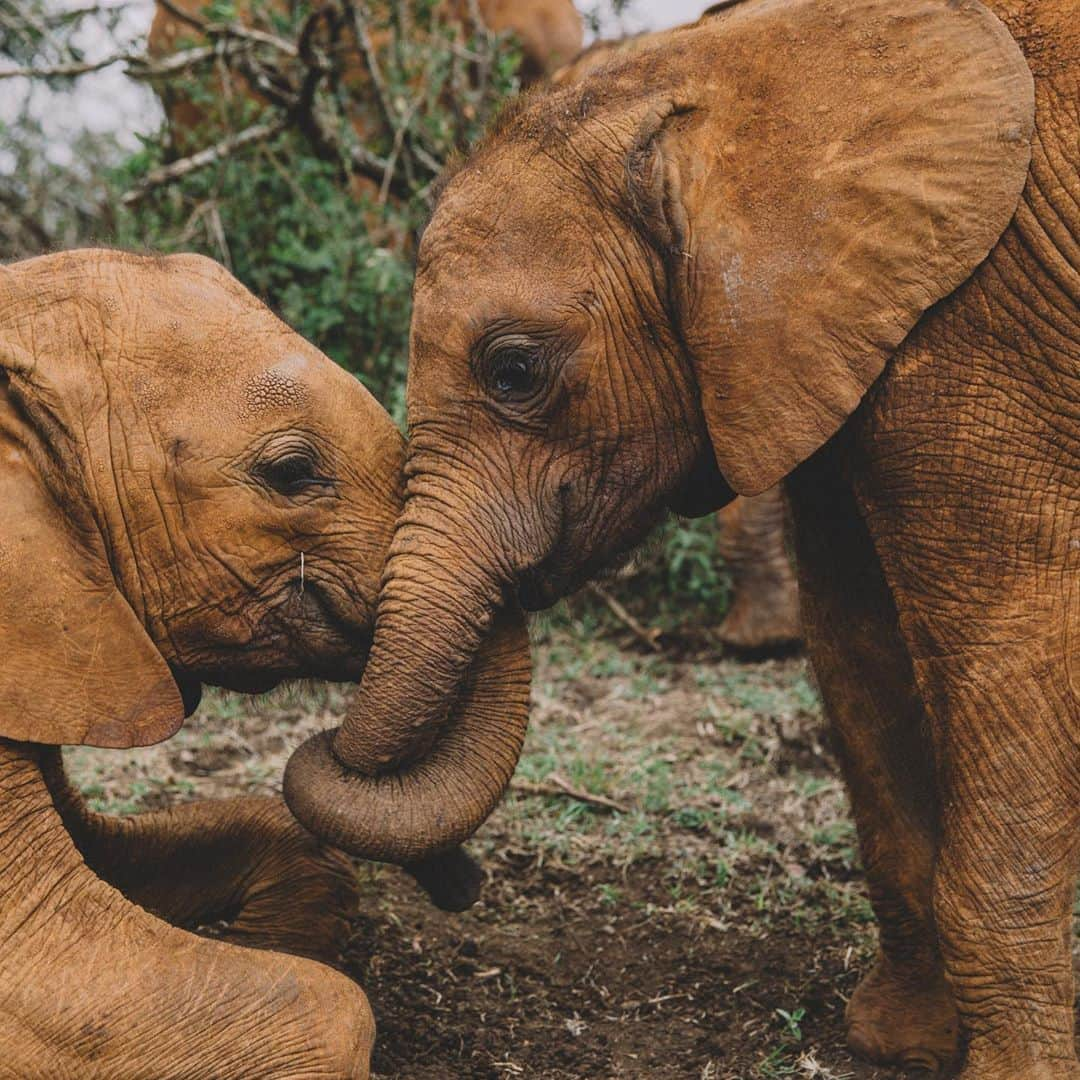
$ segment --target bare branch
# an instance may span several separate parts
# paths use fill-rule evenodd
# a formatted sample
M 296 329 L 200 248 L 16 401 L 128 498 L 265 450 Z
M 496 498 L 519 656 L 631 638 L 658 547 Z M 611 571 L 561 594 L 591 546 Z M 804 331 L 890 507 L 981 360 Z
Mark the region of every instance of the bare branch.
M 126 206 L 134 205 L 155 189 L 225 159 L 243 148 L 259 142 L 268 140 L 284 130 L 286 124 L 282 119 L 273 122 L 256 124 L 224 139 L 210 147 L 149 172 L 141 182 L 122 196 L 121 203 Z
M 68 62 L 45 67 L 24 67 L 0 70 L 0 79 L 21 78 L 37 79 L 48 78 L 72 78 L 98 71 L 118 63 L 131 64 L 139 59 L 128 53 L 118 53 L 94 62 Z
M 279 36 L 237 23 L 208 24 L 205 29 L 206 35 L 211 38 L 220 37 L 230 37 L 268 46 L 288 56 L 295 58 L 299 55 L 297 47 L 291 42 Z
M 217 55 L 218 51 L 214 46 L 201 46 L 178 51 L 158 60 L 152 60 L 145 56 L 139 55 L 127 58 L 128 69 L 126 73 L 132 78 L 149 80 L 166 78 L 172 75 L 177 74 L 211 60 Z
M 370 21 L 365 0 L 346 0 L 346 10 L 350 13 L 356 38 L 364 57 L 366 65 L 387 124 L 391 132 L 396 134 L 399 126 L 396 111 L 393 107 L 374 45 L 370 33 Z
M 206 30 L 206 25 L 205 21 L 191 13 L 185 11 L 180 8 L 170 0 L 157 0 L 155 1 L 175 18 L 184 23 L 202 32 Z

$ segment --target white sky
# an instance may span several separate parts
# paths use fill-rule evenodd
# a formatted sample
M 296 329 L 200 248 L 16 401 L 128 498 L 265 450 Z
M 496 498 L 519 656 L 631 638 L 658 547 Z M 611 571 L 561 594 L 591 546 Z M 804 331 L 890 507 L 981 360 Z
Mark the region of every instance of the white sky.
M 129 80 L 118 66 L 79 79 L 77 94 L 53 95 L 42 87 L 31 90 L 17 80 L 0 80 L 0 122 L 12 120 L 18 114 L 27 94 L 32 92 L 34 113 L 42 118 L 50 131 L 54 131 L 53 154 L 58 163 L 65 164 L 70 156 L 65 135 L 78 130 L 121 133 L 121 142 L 132 148 L 138 145 L 136 135 L 150 133 L 157 127 L 160 117 L 159 104 L 149 88 Z M 622 23 L 625 32 L 669 27 L 694 20 L 711 0 L 634 0 Z M 154 9 L 153 0 L 133 0 L 127 7 L 120 31 L 125 38 L 137 44 L 145 40 Z M 79 42 L 91 59 L 104 57 L 114 50 L 117 44 L 99 32 L 98 39 Z M 84 0 L 53 0 L 57 8 L 76 7 Z M 605 27 L 605 34 L 618 34 L 619 27 Z M 593 5 L 588 0 L 578 4 L 585 10 Z

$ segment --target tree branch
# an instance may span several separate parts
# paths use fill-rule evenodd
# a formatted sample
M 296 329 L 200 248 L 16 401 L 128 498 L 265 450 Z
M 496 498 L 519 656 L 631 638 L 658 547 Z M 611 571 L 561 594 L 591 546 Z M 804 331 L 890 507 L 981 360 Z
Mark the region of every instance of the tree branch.
M 98 71 L 118 63 L 130 64 L 140 59 L 128 53 L 118 53 L 94 62 L 72 62 L 62 63 L 43 68 L 31 66 L 0 70 L 0 79 L 20 78 L 37 79 L 58 77 L 71 78 Z
M 205 21 L 193 14 L 186 12 L 180 8 L 170 0 L 156 0 L 156 2 L 175 18 L 180 21 L 202 32 L 206 30 L 206 25 Z
M 121 197 L 121 203 L 126 206 L 134 205 L 155 189 L 225 159 L 245 147 L 272 138 L 283 130 L 286 125 L 282 119 L 273 122 L 256 124 L 222 140 L 212 146 L 149 172 L 141 182 Z

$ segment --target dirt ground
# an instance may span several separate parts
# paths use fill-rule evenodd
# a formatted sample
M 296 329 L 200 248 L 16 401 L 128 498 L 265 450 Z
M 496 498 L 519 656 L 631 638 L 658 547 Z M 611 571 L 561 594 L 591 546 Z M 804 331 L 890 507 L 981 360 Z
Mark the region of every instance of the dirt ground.
M 818 699 L 801 658 L 747 662 L 722 657 L 705 632 L 696 641 L 674 640 L 659 655 L 567 616 L 536 631 L 535 719 L 513 792 L 471 845 L 491 875 L 482 902 L 462 916 L 435 911 L 407 877 L 394 868 L 360 864 L 364 900 L 343 960 L 370 997 L 380 1028 L 374 1071 L 385 1080 L 527 1077 L 539 1080 L 817 1078 L 867 1080 L 895 1075 L 852 1062 L 841 1040 L 844 1003 L 871 956 L 872 929 L 841 786 L 822 737 Z M 286 756 L 308 733 L 336 722 L 345 698 L 338 689 L 304 688 L 257 700 L 214 694 L 176 739 L 138 752 L 74 750 L 67 760 L 97 807 L 124 814 L 193 798 L 277 790 Z M 564 787 L 601 798 L 593 804 L 567 794 Z

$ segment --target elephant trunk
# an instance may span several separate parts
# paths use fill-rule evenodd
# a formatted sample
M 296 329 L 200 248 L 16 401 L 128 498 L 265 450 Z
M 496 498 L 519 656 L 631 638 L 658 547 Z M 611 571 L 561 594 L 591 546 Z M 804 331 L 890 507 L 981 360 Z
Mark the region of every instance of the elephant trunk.
M 461 555 L 473 545 L 449 540 L 430 523 L 439 520 L 440 508 L 411 497 L 397 529 L 379 603 L 373 648 L 361 686 L 342 728 L 315 737 L 295 752 L 286 770 L 284 792 L 292 812 L 311 831 L 332 844 L 363 857 L 402 864 L 412 863 L 464 841 L 490 815 L 510 781 L 519 757 L 527 725 L 531 666 L 524 617 L 515 604 L 503 604 L 502 590 L 489 572 Z

